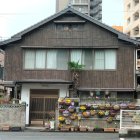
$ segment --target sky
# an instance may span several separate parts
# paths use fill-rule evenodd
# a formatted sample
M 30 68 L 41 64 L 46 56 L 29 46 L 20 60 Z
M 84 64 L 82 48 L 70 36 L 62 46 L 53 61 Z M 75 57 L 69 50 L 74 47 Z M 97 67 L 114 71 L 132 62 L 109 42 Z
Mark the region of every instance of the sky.
M 0 40 L 9 38 L 15 34 L 29 27 L 54 14 L 55 14 L 56 0 L 0 0 Z M 114 25 L 122 25 L 123 23 L 123 0 L 103 0 L 103 23 L 104 23 L 111 26 Z

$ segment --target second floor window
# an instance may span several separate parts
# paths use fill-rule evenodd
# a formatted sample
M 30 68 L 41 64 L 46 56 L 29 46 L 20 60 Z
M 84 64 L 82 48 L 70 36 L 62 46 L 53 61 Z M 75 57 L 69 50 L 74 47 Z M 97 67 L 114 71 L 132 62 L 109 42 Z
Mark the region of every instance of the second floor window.
M 106 69 L 116 69 L 116 51 L 112 50 L 96 50 L 95 53 L 95 62 L 94 60 L 95 63 L 94 68 L 98 70 L 99 68 L 99 70 Z
M 116 68 L 116 50 L 114 49 L 72 49 L 68 50 L 64 49 L 26 49 L 24 53 L 24 69 L 50 69 L 63 70 L 67 70 L 68 68 L 68 62 L 70 61 L 79 62 L 79 64 L 81 64 L 85 65 L 85 70 L 115 70 Z

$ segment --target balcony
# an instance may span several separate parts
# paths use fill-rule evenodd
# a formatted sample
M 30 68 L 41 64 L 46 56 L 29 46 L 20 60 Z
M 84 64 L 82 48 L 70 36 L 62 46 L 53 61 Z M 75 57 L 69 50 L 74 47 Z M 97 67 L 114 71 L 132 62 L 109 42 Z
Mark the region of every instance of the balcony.
M 88 0 L 75 0 L 71 1 L 71 4 L 74 5 L 88 5 L 88 3 L 89 5 Z
M 98 6 L 103 2 L 101 1 L 94 1 L 96 2 L 91 2 L 90 5 L 91 10 L 92 9 Z

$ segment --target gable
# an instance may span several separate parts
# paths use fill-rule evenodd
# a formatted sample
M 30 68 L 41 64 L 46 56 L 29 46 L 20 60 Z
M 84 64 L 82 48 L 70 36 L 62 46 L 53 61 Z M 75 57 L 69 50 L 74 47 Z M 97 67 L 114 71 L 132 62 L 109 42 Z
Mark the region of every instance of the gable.
M 36 33 L 42 30 L 42 32 L 44 32 L 45 28 L 50 27 L 50 29 L 47 33 L 49 36 L 50 34 L 49 39 L 46 37 L 48 39 L 46 43 L 47 44 L 40 44 L 43 45 L 51 44 L 48 42 L 55 42 L 55 44 L 52 43 L 52 44 L 48 46 L 54 46 L 57 42 L 59 47 L 59 45 L 63 46 L 61 45 L 63 44 L 59 44 L 60 38 L 58 42 L 57 38 L 54 35 L 55 25 L 59 23 L 57 22 L 72 22 L 72 21 L 76 23 L 76 22 L 80 24 L 80 22 L 84 24 L 84 22 L 89 23 L 91 24 L 89 24 L 89 28 L 83 28 L 86 29 L 83 37 L 87 40 L 89 40 L 90 41 L 83 41 L 82 43 L 80 41 L 80 37 L 76 37 L 79 38 L 79 40 L 74 40 L 80 42 L 81 44 L 80 45 L 81 46 L 86 42 L 86 46 L 93 46 L 93 43 L 95 43 L 94 46 L 96 46 L 96 40 L 100 41 L 98 40 L 105 38 L 103 39 L 107 41 L 105 42 L 109 42 L 109 40 L 106 40 L 107 38 L 111 36 L 110 40 L 111 39 L 115 39 L 116 37 L 119 39 L 131 44 L 138 45 L 139 45 L 139 42 L 130 38 L 127 36 L 119 32 L 108 26 L 93 19 L 93 18 L 79 12 L 70 7 L 42 21 L 15 35 L 8 40 L 1 42 L 0 43 L 1 48 L 4 49 L 5 44 L 6 45 L 23 39 L 23 37 L 31 35 L 34 36 L 32 33 Z M 42 36 L 40 32 L 40 37 L 45 38 L 44 34 L 42 33 Z M 66 44 L 70 46 L 72 45 L 68 42 L 71 40 L 68 40 Z M 91 41 L 88 36 L 93 37 L 93 40 Z M 65 46 L 65 42 L 63 45 L 64 46 Z M 75 35 L 73 37 L 77 35 L 75 33 Z M 63 40 L 62 38 L 62 42 L 64 42 Z M 92 26 L 94 27 L 90 28 Z M 76 43 L 74 42 L 73 42 L 74 44 Z M 41 43 L 41 38 L 40 41 Z M 111 41 L 110 43 L 112 44 Z M 99 31 L 100 29 L 100 33 Z M 59 21 L 56 21 L 57 20 Z M 81 20 L 83 21 L 80 21 Z M 49 25 L 51 26 L 48 26 Z M 97 28 L 94 28 L 95 27 Z M 92 29 L 92 32 L 91 30 Z M 88 32 L 89 31 L 91 32 Z M 113 41 L 114 43 L 114 40 Z M 87 43 L 88 42 L 88 45 Z

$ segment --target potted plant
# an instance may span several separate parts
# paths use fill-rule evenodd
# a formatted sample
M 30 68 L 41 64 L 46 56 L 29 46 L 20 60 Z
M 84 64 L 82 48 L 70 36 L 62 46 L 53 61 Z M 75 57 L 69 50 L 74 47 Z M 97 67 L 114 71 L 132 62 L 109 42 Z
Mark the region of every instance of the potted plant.
M 104 130 L 104 129 L 99 127 L 99 126 L 96 125 L 94 128 L 94 132 L 103 132 Z
M 92 116 L 93 116 L 97 114 L 97 111 L 95 110 L 90 110 L 91 117 Z
M 75 106 L 72 106 L 72 105 L 68 107 L 69 112 L 72 113 L 75 111 Z
M 90 111 L 85 111 L 82 113 L 85 118 L 91 117 L 90 116 Z
M 65 121 L 65 117 L 61 116 L 58 117 L 59 122 L 63 123 Z
M 120 109 L 120 105 L 116 104 L 113 106 L 114 111 L 115 110 L 119 110 Z
M 98 115 L 101 119 L 105 114 L 105 112 L 103 110 L 99 110 L 98 113 Z
M 111 123 L 113 121 L 113 117 L 107 117 L 106 121 L 109 123 Z
M 69 112 L 68 110 L 64 110 L 63 112 L 63 116 L 66 117 L 68 117 L 70 113 Z
M 85 105 L 81 105 L 80 108 L 80 109 L 82 112 L 86 110 L 86 106 Z

